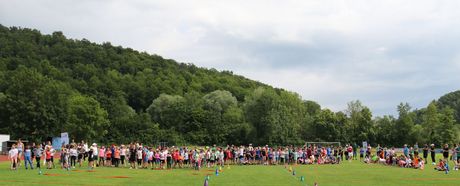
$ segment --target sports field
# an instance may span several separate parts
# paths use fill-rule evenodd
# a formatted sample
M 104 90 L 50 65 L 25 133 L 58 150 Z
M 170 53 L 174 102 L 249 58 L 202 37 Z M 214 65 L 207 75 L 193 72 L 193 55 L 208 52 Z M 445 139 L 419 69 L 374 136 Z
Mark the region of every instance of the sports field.
M 260 165 L 246 166 L 232 166 L 222 169 L 218 176 L 215 175 L 215 169 L 203 169 L 200 171 L 195 171 L 188 169 L 160 170 L 133 170 L 125 168 L 97 168 L 90 172 L 84 168 L 67 171 L 59 169 L 47 170 L 43 170 L 42 175 L 39 175 L 38 170 L 26 170 L 22 167 L 16 171 L 10 171 L 8 162 L 4 162 L 0 163 L 0 185 L 166 185 L 170 186 L 177 185 L 203 185 L 206 175 L 210 175 L 209 185 L 212 186 L 278 186 L 282 185 L 297 186 L 314 185 L 315 181 L 319 185 L 423 185 L 460 185 L 460 172 L 456 171 L 451 171 L 448 175 L 443 172 L 438 172 L 433 170 L 433 165 L 427 165 L 425 170 L 418 170 L 386 166 L 374 164 L 366 164 L 355 161 L 351 163 L 347 162 L 337 165 L 306 165 L 292 166 L 292 170 L 296 172 L 295 176 L 289 171 L 289 167 L 279 166 L 264 166 Z M 305 181 L 300 181 L 301 176 L 305 176 Z

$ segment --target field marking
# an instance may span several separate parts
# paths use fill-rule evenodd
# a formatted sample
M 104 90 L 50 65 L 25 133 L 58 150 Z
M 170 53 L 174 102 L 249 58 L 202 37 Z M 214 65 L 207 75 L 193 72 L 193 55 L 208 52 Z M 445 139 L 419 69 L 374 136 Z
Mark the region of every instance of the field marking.
M 460 180 L 460 178 L 406 178 L 401 180 L 417 181 L 447 181 L 454 180 L 452 181 L 459 180 Z

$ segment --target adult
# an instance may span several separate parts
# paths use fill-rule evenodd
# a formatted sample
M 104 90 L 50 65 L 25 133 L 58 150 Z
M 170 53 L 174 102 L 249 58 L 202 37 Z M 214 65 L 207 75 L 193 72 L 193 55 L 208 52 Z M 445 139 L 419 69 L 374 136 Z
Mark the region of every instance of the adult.
M 18 157 L 17 161 L 18 167 L 20 166 L 21 162 L 21 157 L 23 156 L 24 146 L 23 142 L 22 141 L 20 137 L 17 142 L 17 146 L 16 147 L 18 151 L 18 155 L 17 159 Z
M 436 152 L 435 151 L 435 145 L 433 144 L 430 145 L 430 149 L 432 164 L 435 165 L 436 165 L 435 156 Z
M 448 144 L 445 144 L 443 148 L 442 154 L 443 154 L 444 161 L 448 162 L 449 152 L 449 148 Z
M 427 162 L 428 153 L 429 149 L 428 144 L 425 144 L 423 148 L 423 158 L 425 162 L 426 165 Z

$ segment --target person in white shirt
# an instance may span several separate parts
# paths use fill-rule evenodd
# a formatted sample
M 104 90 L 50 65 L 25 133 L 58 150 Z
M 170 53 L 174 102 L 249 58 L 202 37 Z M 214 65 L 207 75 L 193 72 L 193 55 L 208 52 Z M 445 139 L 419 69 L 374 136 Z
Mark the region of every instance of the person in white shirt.
M 89 147 L 88 149 L 88 144 L 86 143 L 82 140 L 83 148 L 85 152 L 83 157 L 83 161 L 86 161 L 86 157 L 88 157 Z
M 123 167 L 127 167 L 125 165 L 125 161 L 126 155 L 130 152 L 124 147 L 126 146 L 122 144 L 120 148 L 120 156 L 121 164 Z
M 75 168 L 77 156 L 78 156 L 78 152 L 75 146 L 73 145 L 71 145 L 70 150 L 70 159 L 71 167 L 74 168 Z
M 18 165 L 17 166 L 17 161 L 19 153 L 18 148 L 17 150 L 15 143 L 10 150 L 9 152 L 9 156 L 8 157 L 11 162 L 11 170 L 16 170 Z

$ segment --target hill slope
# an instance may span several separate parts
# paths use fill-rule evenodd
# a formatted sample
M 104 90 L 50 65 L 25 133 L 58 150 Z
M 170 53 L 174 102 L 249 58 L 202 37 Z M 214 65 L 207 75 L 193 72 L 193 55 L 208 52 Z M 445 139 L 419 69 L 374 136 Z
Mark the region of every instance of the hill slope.
M 278 93 L 283 91 L 241 76 L 235 75 L 228 71 L 219 72 L 214 69 L 199 68 L 191 64 L 178 63 L 172 60 L 122 47 L 113 46 L 109 43 L 97 44 L 84 40 L 76 40 L 68 39 L 60 32 L 55 32 L 50 35 L 44 35 L 36 30 L 12 27 L 8 28 L 0 25 L 0 95 L 4 102 L 1 132 L 11 133 L 15 138 L 20 136 L 37 139 L 58 135 L 59 132 L 70 131 L 78 138 L 93 138 L 102 134 L 108 135 L 110 139 L 99 139 L 105 141 L 113 139 L 120 139 L 123 132 L 141 130 L 131 125 L 125 126 L 129 128 L 121 131 L 107 129 L 130 120 L 142 120 L 152 126 L 143 128 L 150 128 L 160 121 L 159 117 L 151 123 L 149 116 L 145 115 L 153 100 L 160 97 L 160 94 L 175 95 L 184 100 L 201 104 L 203 96 L 217 90 L 225 90 L 228 96 L 236 98 L 235 106 L 241 110 L 241 104 L 247 96 L 257 88 L 262 87 Z M 100 117 L 100 122 L 94 122 L 92 118 L 80 121 L 84 113 L 79 113 L 72 120 L 72 112 L 94 112 L 99 109 L 102 113 L 93 117 Z M 96 108 L 80 108 L 83 110 L 72 111 L 79 108 L 71 108 L 72 99 L 76 106 L 86 103 Z M 107 130 L 102 133 L 75 135 L 93 130 Z M 167 136 L 161 140 L 173 141 L 170 134 L 160 134 Z M 162 122 L 160 128 L 170 128 L 167 121 Z M 200 122 L 195 118 L 191 118 L 192 122 Z M 175 99 L 164 95 L 165 99 Z M 90 126 L 80 126 L 93 122 Z M 164 133 L 174 133 L 174 131 L 164 131 Z M 78 125 L 72 127 L 68 125 Z

